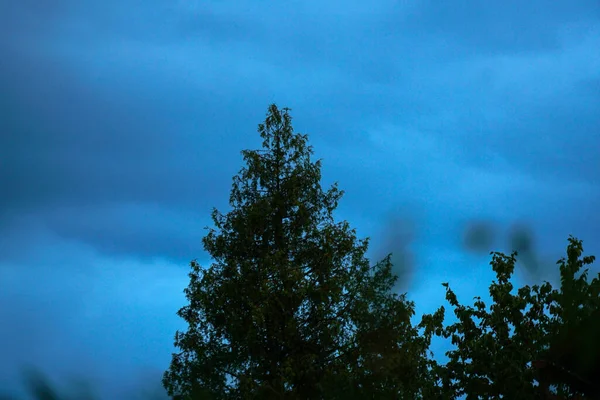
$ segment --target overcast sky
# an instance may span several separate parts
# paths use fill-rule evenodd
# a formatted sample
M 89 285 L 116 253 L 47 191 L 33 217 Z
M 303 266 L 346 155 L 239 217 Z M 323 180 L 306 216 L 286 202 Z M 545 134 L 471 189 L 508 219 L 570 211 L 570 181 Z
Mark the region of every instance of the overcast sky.
M 336 214 L 357 229 L 359 237 L 372 237 L 369 255 L 375 260 L 393 251 L 401 286 L 417 304 L 417 313 L 430 312 L 445 302 L 442 281 L 449 281 L 461 300 L 470 304 L 474 295 L 486 295 L 491 276 L 489 251 L 524 250 L 516 281 L 529 283 L 556 277 L 554 262 L 564 254 L 569 233 L 583 240 L 586 253 L 600 255 L 600 4 L 597 0 L 514 1 L 300 1 L 22 0 L 0 2 L 0 352 L 0 387 L 13 387 L 21 365 L 34 364 L 62 383 L 74 375 L 90 381 L 105 399 L 127 399 L 160 386 L 160 376 L 169 364 L 175 330 L 186 328 L 174 313 L 186 303 L 182 291 L 187 284 L 188 262 L 196 257 L 205 267 L 211 262 L 201 245 L 212 207 L 227 211 L 231 179 L 243 165 L 240 150 L 260 148 L 261 140 L 255 128 L 264 120 L 269 103 L 291 108 L 295 131 L 308 134 L 317 158 L 322 158 L 324 185 L 337 181 L 346 194 Z

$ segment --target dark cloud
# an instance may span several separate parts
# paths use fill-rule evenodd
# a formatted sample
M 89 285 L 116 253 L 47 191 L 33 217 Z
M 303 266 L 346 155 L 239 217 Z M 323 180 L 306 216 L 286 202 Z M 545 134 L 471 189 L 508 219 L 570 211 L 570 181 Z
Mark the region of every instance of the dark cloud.
M 131 93 L 124 99 L 117 90 L 107 94 L 95 92 L 94 87 L 86 86 L 64 72 L 54 70 L 49 67 L 44 78 L 33 71 L 27 73 L 27 68 L 32 68 L 33 61 L 18 69 L 20 76 L 5 75 L 3 81 L 11 89 L 5 92 L 5 103 L 10 106 L 3 109 L 2 130 L 8 134 L 2 136 L 0 144 L 4 153 L 3 181 L 8 195 L 2 200 L 9 203 L 27 204 L 30 200 L 39 204 L 78 198 L 84 203 L 117 200 L 171 200 L 189 204 L 198 192 L 213 192 L 213 187 L 224 181 L 225 175 L 217 176 L 214 171 L 209 172 L 210 166 L 220 160 L 237 158 L 235 152 L 220 151 L 223 144 L 218 141 L 202 143 L 203 126 L 197 126 L 199 133 L 193 137 L 176 117 L 158 114 L 155 105 Z M 16 86 L 11 81 L 22 82 Z M 220 134 L 211 129 L 210 134 Z
M 156 226 L 150 234 L 159 236 L 142 245 L 138 235 L 136 239 L 113 232 L 116 221 L 130 221 L 131 227 L 141 220 L 160 217 L 162 207 L 172 214 L 187 214 L 185 223 L 196 219 L 198 209 L 207 214 L 213 206 L 223 203 L 231 186 L 231 177 L 240 167 L 239 149 L 229 150 L 228 141 L 239 136 L 241 144 L 247 141 L 256 142 L 255 123 L 243 124 L 239 121 L 223 126 L 208 124 L 215 112 L 208 99 L 186 94 L 181 86 L 170 98 L 170 103 L 149 99 L 134 89 L 126 93 L 83 82 L 82 72 L 37 56 L 14 54 L 0 78 L 3 87 L 7 89 L 0 97 L 0 131 L 5 132 L 0 138 L 2 195 L 0 199 L 0 230 L 12 216 L 35 212 L 41 221 L 67 237 L 78 236 L 78 240 L 88 240 L 109 252 L 121 249 L 126 252 L 151 252 L 156 256 L 183 255 L 173 244 L 174 235 Z M 108 212 L 104 210 L 122 208 L 121 203 L 129 204 L 129 213 Z M 199 104 L 195 113 L 190 103 Z M 41 75 L 40 62 L 46 69 Z M 230 167 L 218 167 L 222 162 Z M 196 235 L 188 240 L 200 240 Z
M 204 252 L 201 239 L 207 232 L 204 228 L 213 224 L 208 216 L 210 209 L 202 213 L 194 213 L 176 212 L 156 204 L 135 204 L 118 203 L 103 207 L 91 207 L 86 210 L 76 207 L 50 210 L 42 219 L 48 228 L 65 238 L 86 243 L 94 243 L 103 253 L 118 255 L 137 255 L 148 261 L 155 257 L 162 257 L 186 267 L 191 259 L 202 256 Z

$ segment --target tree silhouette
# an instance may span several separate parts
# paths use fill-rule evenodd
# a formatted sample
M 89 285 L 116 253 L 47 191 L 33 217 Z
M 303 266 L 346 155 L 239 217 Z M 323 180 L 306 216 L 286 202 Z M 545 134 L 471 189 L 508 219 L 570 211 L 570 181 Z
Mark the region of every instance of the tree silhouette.
M 307 145 L 307 136 L 293 132 L 289 110 L 270 105 L 265 123 L 258 130 L 263 140 L 263 150 L 241 152 L 247 164 L 234 178 L 230 198 L 231 211 L 224 215 L 214 209 L 211 216 L 217 229 L 211 229 L 202 243 L 215 262 L 205 270 L 195 261 L 191 262 L 190 284 L 184 291 L 189 303 L 177 312 L 189 325 L 187 332 L 176 332 L 175 346 L 182 351 L 173 355 L 171 364 L 163 379 L 164 386 L 174 399 L 260 399 L 417 398 L 431 395 L 435 390 L 426 353 L 431 335 L 420 336 L 410 321 L 415 305 L 391 291 L 395 278 L 391 273 L 390 255 L 372 267 L 365 256 L 369 240 L 358 240 L 347 222 L 335 222 L 332 214 L 343 194 L 335 184 L 326 192 L 320 187 L 321 161 L 311 162 L 312 148 Z
M 531 399 L 538 398 L 551 399 L 598 398 L 600 377 L 600 276 L 589 282 L 587 278 L 587 270 L 580 271 L 595 260 L 593 256 L 581 257 L 583 251 L 582 242 L 571 237 L 567 250 L 568 258 L 559 260 L 561 279 L 561 290 L 553 289 L 548 281 L 541 285 L 525 286 L 515 292 L 510 279 L 515 267 L 516 251 L 510 257 L 500 253 L 493 253 L 492 267 L 496 274 L 496 278 L 488 289 L 493 302 L 488 310 L 479 296 L 475 298 L 474 307 L 461 305 L 455 294 L 445 282 L 446 297 L 459 321 L 442 329 L 439 317 L 436 325 L 424 317 L 424 326 L 441 336 L 451 339 L 456 348 L 446 353 L 450 360 L 446 365 L 437 368 L 444 387 L 453 399 L 463 395 L 468 399 L 508 398 L 513 399 Z M 443 307 L 438 310 L 438 315 L 444 313 Z

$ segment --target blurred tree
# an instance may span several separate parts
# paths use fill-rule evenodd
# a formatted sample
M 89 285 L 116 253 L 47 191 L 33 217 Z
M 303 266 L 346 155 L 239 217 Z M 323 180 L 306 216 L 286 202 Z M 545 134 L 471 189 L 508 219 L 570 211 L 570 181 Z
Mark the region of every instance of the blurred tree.
M 36 368 L 28 367 L 23 370 L 24 384 L 30 396 L 29 398 L 33 400 L 96 400 L 97 398 L 87 386 L 83 387 L 79 387 L 71 389 L 71 394 L 66 393 L 57 389 L 51 382 L 46 375 Z M 13 394 L 4 393 L 0 395 L 0 400 L 18 400 L 22 398 Z
M 409 289 L 412 283 L 415 264 L 415 257 L 411 247 L 414 240 L 416 230 L 414 222 L 409 218 L 403 216 L 399 213 L 387 213 L 383 221 L 383 228 L 377 252 L 376 250 L 374 258 L 378 258 L 377 255 L 383 256 L 391 252 L 392 274 L 398 278 L 392 290 L 397 293 L 402 293 Z
M 442 284 L 446 287 L 446 299 L 453 308 L 458 321 L 442 329 L 439 314 L 444 314 L 444 307 L 440 308 L 434 323 L 432 318 L 425 316 L 421 325 L 441 336 L 451 339 L 456 348 L 446 353 L 449 358 L 447 365 L 436 368 L 444 387 L 453 399 L 464 395 L 468 399 L 506 398 L 510 399 L 559 398 L 599 398 L 600 366 L 600 276 L 589 282 L 587 278 L 587 270 L 580 270 L 594 261 L 594 256 L 580 258 L 583 251 L 582 242 L 570 237 L 567 250 L 568 258 L 559 260 L 561 279 L 560 291 L 555 289 L 547 282 L 540 286 L 523 286 L 515 294 L 510 280 L 516 261 L 516 252 L 509 257 L 499 253 L 493 253 L 492 267 L 498 279 L 490 284 L 489 291 L 493 303 L 488 311 L 480 297 L 475 298 L 474 307 L 461 305 L 447 283 Z
M 312 147 L 307 146 L 307 136 L 293 132 L 289 110 L 270 105 L 265 123 L 258 130 L 263 140 L 263 150 L 241 152 L 247 164 L 234 178 L 230 199 L 231 211 L 225 215 L 213 209 L 212 218 L 218 230 L 211 229 L 203 241 L 204 247 L 215 261 L 208 269 L 202 269 L 196 261 L 191 261 L 190 285 L 184 291 L 189 303 L 177 312 L 189 325 L 187 332 L 176 332 L 175 346 L 182 351 L 173 355 L 170 367 L 164 374 L 163 384 L 173 399 L 273 399 L 432 398 L 436 389 L 432 376 L 433 365 L 426 354 L 432 332 L 421 337 L 409 319 L 414 313 L 414 304 L 391 291 L 395 281 L 391 271 L 390 255 L 372 267 L 365 256 L 369 240 L 358 240 L 347 222 L 335 223 L 332 214 L 343 194 L 335 184 L 325 192 L 320 185 L 320 161 L 311 162 Z
M 462 246 L 468 251 L 486 254 L 492 249 L 496 238 L 496 234 L 494 224 L 488 221 L 477 220 L 473 221 L 469 221 L 466 226 L 463 235 Z
M 519 272 L 524 273 L 523 277 L 530 282 L 533 281 L 538 282 L 542 279 L 547 280 L 549 271 L 542 270 L 542 266 L 540 262 L 539 256 L 536 251 L 535 238 L 531 225 L 523 223 L 513 224 L 509 231 L 508 238 L 509 249 L 518 252 L 519 256 L 519 264 L 520 268 Z
M 26 384 L 30 392 L 35 400 L 63 400 L 68 397 L 59 395 L 58 390 L 53 387 L 48 379 L 41 372 L 34 369 L 28 369 L 24 372 Z

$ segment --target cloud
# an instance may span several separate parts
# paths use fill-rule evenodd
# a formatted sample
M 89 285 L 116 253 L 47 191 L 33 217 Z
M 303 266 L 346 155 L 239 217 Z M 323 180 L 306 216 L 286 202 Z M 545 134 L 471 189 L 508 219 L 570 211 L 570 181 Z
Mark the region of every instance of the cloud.
M 91 386 L 99 391 L 103 398 L 133 398 L 121 391 L 126 389 L 131 392 L 145 387 L 150 389 L 148 373 L 158 385 L 160 379 L 155 370 L 162 370 L 167 365 L 175 327 L 181 328 L 181 324 L 174 312 L 184 304 L 182 290 L 187 284 L 186 270 L 162 260 L 139 262 L 102 256 L 89 247 L 70 241 L 66 241 L 46 231 L 30 232 L 36 244 L 19 246 L 21 258 L 0 261 L 0 314 L 5 326 L 0 335 L 0 350 L 4 356 L 0 368 L 3 388 L 13 388 L 20 381 L 19 368 L 33 365 L 55 382 L 63 382 L 72 376 L 91 381 Z M 141 384 L 143 373 L 146 381 Z
M 270 103 L 291 107 L 295 130 L 308 134 L 317 158 L 323 158 L 324 187 L 337 180 L 346 193 L 335 216 L 349 221 L 361 237 L 372 236 L 370 255 L 374 260 L 393 251 L 396 271 L 425 309 L 444 296 L 439 281 L 457 282 L 465 293 L 480 287 L 490 260 L 487 251 L 520 249 L 521 281 L 553 277 L 568 234 L 580 237 L 590 254 L 597 254 L 600 192 L 597 150 L 600 139 L 600 55 L 600 8 L 595 1 L 569 2 L 433 2 L 305 2 L 272 4 L 246 1 L 45 1 L 26 0 L 0 4 L 0 264 L 2 292 L 3 316 L 13 324 L 1 339 L 10 363 L 37 359 L 51 370 L 53 357 L 76 359 L 100 379 L 119 381 L 105 370 L 133 371 L 136 357 L 162 369 L 167 361 L 189 259 L 207 259 L 200 245 L 212 206 L 226 212 L 232 176 L 242 167 L 241 150 L 261 147 L 256 129 Z M 47 331 L 47 346 L 40 343 L 39 325 Z M 87 357 L 92 349 L 115 359 Z M 76 338 L 82 344 L 65 351 Z

